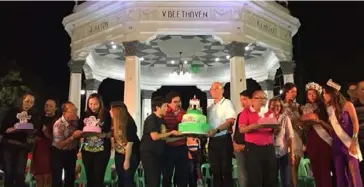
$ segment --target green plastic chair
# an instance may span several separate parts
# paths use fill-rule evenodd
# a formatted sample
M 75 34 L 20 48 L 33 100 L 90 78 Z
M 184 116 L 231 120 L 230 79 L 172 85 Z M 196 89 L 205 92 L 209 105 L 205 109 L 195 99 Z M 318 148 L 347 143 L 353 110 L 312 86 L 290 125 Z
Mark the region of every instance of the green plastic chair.
M 313 177 L 310 174 L 311 169 L 310 168 L 310 160 L 306 158 L 307 159 L 302 159 L 300 160 L 300 164 L 298 169 L 298 173 L 299 181 L 300 186 L 307 187 L 315 187 L 315 181 Z
M 81 165 L 81 169 L 80 178 L 76 179 L 75 182 L 75 186 L 80 184 L 87 185 L 87 180 L 86 173 L 84 165 L 82 161 L 82 159 L 78 159 L 76 162 L 76 165 Z
M 143 168 L 141 162 L 137 169 L 135 173 L 135 177 L 133 178 L 136 178 L 135 182 L 137 187 L 145 187 L 144 169 Z
M 213 178 L 210 171 L 210 164 L 208 163 L 204 163 L 206 164 L 202 164 L 201 168 L 201 172 L 203 176 L 202 175 L 203 179 L 202 178 L 204 185 L 204 186 L 208 186 L 208 181 L 210 181 L 212 187 L 212 178 Z
M 110 159 L 107 166 L 104 177 L 104 185 L 111 185 L 109 186 L 113 187 L 116 182 L 117 178 L 115 179 L 113 179 L 112 174 L 112 170 L 111 166 L 114 165 L 115 161 L 114 159 Z
M 35 187 L 36 181 L 35 181 L 33 176 L 30 171 L 31 169 L 31 160 L 29 159 L 28 158 L 26 167 L 29 168 L 26 174 L 25 179 L 25 183 L 30 187 Z
M 235 160 L 235 164 L 233 159 L 233 180 L 236 187 L 241 186 L 239 185 L 239 181 L 238 177 L 239 178 L 238 170 L 238 166 Z

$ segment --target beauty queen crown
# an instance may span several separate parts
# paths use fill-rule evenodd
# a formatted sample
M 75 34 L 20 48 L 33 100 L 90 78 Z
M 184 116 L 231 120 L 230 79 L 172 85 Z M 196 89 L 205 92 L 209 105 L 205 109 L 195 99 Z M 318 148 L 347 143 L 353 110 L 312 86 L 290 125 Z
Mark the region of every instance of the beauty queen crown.
M 309 82 L 311 83 L 306 84 L 306 89 L 305 87 L 306 91 L 312 89 L 318 91 L 321 95 L 322 91 L 322 87 L 318 84 L 314 82 Z
M 337 90 L 338 91 L 340 91 L 341 87 L 340 85 L 332 81 L 332 79 L 330 79 L 327 83 L 327 85 Z

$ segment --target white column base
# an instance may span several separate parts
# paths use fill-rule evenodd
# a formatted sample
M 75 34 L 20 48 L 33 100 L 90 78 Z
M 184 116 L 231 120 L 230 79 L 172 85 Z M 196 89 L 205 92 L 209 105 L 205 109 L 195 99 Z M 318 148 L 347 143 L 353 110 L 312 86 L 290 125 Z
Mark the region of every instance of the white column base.
M 144 122 L 147 117 L 152 113 L 151 100 L 152 99 L 143 99 L 142 102 L 142 122 Z
M 285 74 L 283 75 L 284 79 L 284 83 L 288 83 L 289 82 L 294 83 L 294 74 L 293 73 L 291 74 Z
M 237 56 L 230 58 L 230 96 L 231 100 L 234 105 L 236 111 L 241 111 L 242 108 L 240 102 L 240 97 L 239 93 L 244 90 L 246 89 L 246 83 L 245 64 L 244 57 Z
M 129 112 L 135 121 L 135 122 L 137 126 L 137 133 L 139 137 L 140 138 L 142 134 L 141 111 L 141 100 L 140 79 L 140 62 L 138 57 L 136 56 L 127 56 L 125 60 L 125 69 L 124 98 L 124 102 L 128 108 Z
M 78 110 L 78 116 L 80 116 L 81 104 L 81 97 L 82 79 L 82 74 L 80 73 L 71 73 L 70 77 L 69 94 L 69 101 L 73 103 L 77 108 Z

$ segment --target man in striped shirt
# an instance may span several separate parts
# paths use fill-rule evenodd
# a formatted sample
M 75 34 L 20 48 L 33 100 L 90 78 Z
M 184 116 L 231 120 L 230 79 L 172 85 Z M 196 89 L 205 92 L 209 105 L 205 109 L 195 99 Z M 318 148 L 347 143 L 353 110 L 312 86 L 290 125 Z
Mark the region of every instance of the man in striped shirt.
M 358 118 L 359 122 L 359 145 L 362 153 L 364 150 L 364 80 L 358 83 L 357 86 L 356 94 L 357 98 L 356 102 L 354 102 L 354 104 Z M 364 179 L 364 162 L 359 162 L 360 166 L 361 178 Z
M 171 187 L 171 181 L 173 174 L 173 168 L 175 171 L 174 186 L 179 187 L 187 187 L 188 183 L 189 168 L 188 167 L 188 148 L 186 144 L 186 138 L 171 138 L 166 139 L 167 144 L 164 151 L 165 159 L 164 157 L 163 180 L 163 187 Z M 166 113 L 164 117 L 166 128 L 169 131 L 174 130 L 178 130 L 178 126 L 181 121 L 183 116 L 185 112 L 181 107 L 181 98 L 178 92 L 169 92 L 166 97 L 168 103 L 168 108 Z

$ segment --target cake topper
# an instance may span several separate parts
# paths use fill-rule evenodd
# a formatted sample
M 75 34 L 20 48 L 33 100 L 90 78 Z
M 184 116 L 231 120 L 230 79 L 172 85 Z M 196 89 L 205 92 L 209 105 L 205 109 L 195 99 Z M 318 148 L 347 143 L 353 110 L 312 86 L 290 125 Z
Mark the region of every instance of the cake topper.
M 337 90 L 338 91 L 340 91 L 341 87 L 340 85 L 332 81 L 332 79 L 330 79 L 327 83 L 327 85 Z
M 196 110 L 201 110 L 200 106 L 200 102 L 199 99 L 196 98 L 196 95 L 194 95 L 193 99 L 191 99 L 189 103 L 190 105 L 190 107 L 188 108 Z
M 28 123 L 28 120 L 30 120 L 32 116 L 31 115 L 27 115 L 29 114 L 25 111 L 20 112 L 22 113 L 18 113 L 16 117 L 17 117 L 18 120 L 19 118 L 20 123 Z
M 95 116 L 91 116 L 89 117 L 84 119 L 83 121 L 86 125 L 87 126 L 102 126 L 103 123 L 100 123 L 100 119 L 96 119 L 96 118 Z
M 309 82 L 311 83 L 306 84 L 306 88 L 305 89 L 306 91 L 311 89 L 315 90 L 321 94 L 322 92 L 322 87 L 318 84 L 314 82 Z

